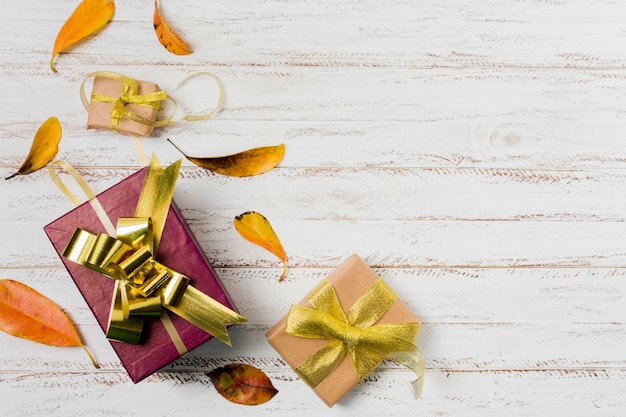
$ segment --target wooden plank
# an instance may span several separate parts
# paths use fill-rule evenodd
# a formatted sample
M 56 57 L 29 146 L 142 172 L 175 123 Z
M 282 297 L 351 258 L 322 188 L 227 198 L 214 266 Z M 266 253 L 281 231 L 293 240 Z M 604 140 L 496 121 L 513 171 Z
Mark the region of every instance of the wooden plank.
M 623 81 L 626 76 L 620 69 L 586 70 L 515 68 L 506 69 L 472 68 L 453 70 L 442 68 L 423 69 L 349 68 L 322 67 L 318 68 L 277 66 L 273 67 L 235 66 L 223 68 L 208 64 L 171 67 L 165 65 L 129 66 L 108 64 L 106 68 L 135 78 L 154 81 L 175 97 L 186 110 L 209 109 L 215 101 L 211 93 L 213 85 L 204 80 L 196 80 L 200 87 L 191 82 L 187 89 L 175 90 L 175 86 L 185 76 L 196 71 L 211 71 L 218 75 L 227 93 L 219 120 L 335 121 L 441 122 L 481 122 L 498 126 L 530 122 L 546 124 L 567 125 L 582 123 L 614 122 L 625 110 Z M 29 96 L 29 120 L 44 120 L 53 110 L 60 119 L 84 126 L 84 110 L 78 94 L 80 85 L 86 74 L 104 68 L 95 64 L 82 64 L 65 69 L 51 79 L 49 69 L 33 70 L 27 66 L 2 66 L 0 74 L 6 81 L 0 103 L 4 108 L 3 123 L 24 124 L 25 119 L 22 108 L 15 105 L 25 96 Z M 68 104 L 51 108 L 50 101 Z M 31 85 L 45 85 L 45 89 L 32 90 Z
M 256 0 L 240 2 L 227 8 L 205 5 L 199 7 L 191 2 L 162 5 L 165 15 L 197 52 L 184 59 L 165 53 L 152 32 L 151 5 L 133 0 L 118 2 L 116 13 L 111 23 L 87 44 L 77 46 L 59 60 L 60 69 L 72 68 L 81 63 L 94 66 L 163 64 L 176 65 L 183 63 L 222 65 L 266 65 L 380 67 L 428 68 L 437 67 L 466 68 L 536 67 L 623 68 L 626 63 L 618 47 L 623 29 L 619 16 L 624 12 L 622 3 L 591 0 L 563 3 L 550 1 L 506 2 L 495 0 L 470 4 L 459 0 L 442 3 L 423 1 L 358 2 L 354 0 L 341 3 L 322 1 L 311 7 L 304 1 L 285 2 Z M 47 64 L 54 37 L 75 6 L 70 0 L 56 7 L 46 6 L 26 17 L 18 8 L 10 7 L 2 17 L 8 40 L 17 38 L 18 42 L 0 46 L 0 53 L 23 65 L 35 63 Z M 23 30 L 24 20 L 36 22 L 27 32 Z
M 626 291 L 626 271 L 622 268 L 373 268 L 426 324 L 522 324 L 547 322 L 582 323 L 624 323 L 623 296 Z M 333 267 L 313 266 L 308 268 L 291 268 L 286 282 L 277 283 L 280 268 L 216 268 L 216 272 L 238 306 L 245 312 L 250 324 L 269 327 L 287 312 L 290 305 L 299 301 L 319 282 L 332 272 Z M 68 274 L 59 263 L 52 269 L 30 267 L 26 269 L 1 269 L 0 275 L 26 283 L 46 295 L 60 305 L 78 326 L 95 325 L 94 319 Z
M 437 414 L 461 413 L 470 416 L 500 416 L 504 414 L 513 416 L 542 415 L 548 410 L 574 414 L 587 413 L 599 416 L 611 416 L 623 410 L 620 405 L 625 392 L 626 370 L 591 370 L 534 372 L 518 371 L 488 372 L 452 372 L 448 371 L 428 372 L 424 398 L 416 403 L 411 398 L 405 383 L 412 377 L 405 372 L 389 372 L 385 370 L 367 378 L 333 408 L 332 412 L 348 412 L 354 416 L 384 415 L 407 415 L 412 413 Z M 160 373 L 134 386 L 121 373 L 109 372 L 94 374 L 77 372 L 68 374 L 46 373 L 26 374 L 2 373 L 0 388 L 7 416 L 16 416 L 57 413 L 61 408 L 65 416 L 98 415 L 118 415 L 126 413 L 130 409 L 163 414 L 201 416 L 210 413 L 235 413 L 246 416 L 262 413 L 288 414 L 297 409 L 299 415 L 312 416 L 329 411 L 302 382 L 294 378 L 291 372 L 269 371 L 280 393 L 269 403 L 256 408 L 236 406 L 225 401 L 213 390 L 206 371 L 190 373 Z M 142 398 L 142 407 L 130 406 L 138 397 Z M 29 402 L 20 401 L 23 392 L 28 392 Z
M 267 174 L 252 178 L 239 178 L 224 176 L 196 167 L 184 167 L 176 186 L 175 199 L 187 220 L 202 227 L 219 222 L 230 222 L 235 215 L 252 209 L 265 213 L 278 221 L 363 221 L 392 220 L 430 222 L 457 222 L 477 220 L 483 222 L 623 222 L 625 217 L 621 209 L 626 203 L 622 192 L 626 171 L 613 169 L 580 170 L 558 169 L 546 170 L 490 168 L 296 168 L 280 167 Z M 38 221 L 45 224 L 73 209 L 72 203 L 54 186 L 45 169 L 28 176 L 17 177 L 4 184 L 6 192 L 20 197 L 5 201 L 1 218 L 13 221 Z M 135 172 L 137 168 L 79 168 L 79 172 L 97 194 Z M 60 168 L 56 171 L 79 198 L 85 200 L 84 194 L 68 174 Z M 18 168 L 5 168 L 1 173 L 7 177 Z M 457 193 L 460 186 L 467 194 Z M 24 207 L 36 209 L 25 213 Z M 518 227 L 534 227 L 527 224 Z
M 352 122 L 348 121 L 241 121 L 223 120 L 222 113 L 210 121 L 184 124 L 157 129 L 154 137 L 140 140 L 146 154 L 156 153 L 159 157 L 171 160 L 182 157 L 165 139 L 169 138 L 191 156 L 216 156 L 234 153 L 250 148 L 286 143 L 286 154 L 280 168 L 334 168 L 341 167 L 364 168 L 378 167 L 397 168 L 451 168 L 588 169 L 623 169 L 626 165 L 626 144 L 621 135 L 622 125 L 616 121 L 599 124 L 588 122 L 507 122 L 495 120 L 475 121 L 407 122 L 373 121 Z M 85 129 L 86 114 L 76 102 L 76 114 L 62 116 L 63 136 L 58 156 L 80 167 L 96 167 L 139 166 L 139 161 L 130 138 L 122 135 Z M 0 123 L 0 136 L 9 149 L 0 156 L 0 167 L 7 173 L 14 171 L 21 165 L 36 131 L 47 115 L 42 108 L 39 119 Z M 75 94 L 66 94 L 67 99 L 75 103 Z M 185 158 L 183 166 L 193 166 Z M 68 124 L 68 118 L 76 121 Z
M 626 227 L 623 222 L 570 222 L 466 221 L 451 222 L 431 221 L 396 221 L 324 220 L 315 221 L 274 219 L 273 225 L 289 255 L 289 264 L 294 267 L 337 265 L 339 261 L 350 253 L 360 253 L 374 266 L 429 267 L 579 267 L 616 267 L 626 264 L 626 255 L 621 243 L 626 238 Z M 278 260 L 261 248 L 252 245 L 240 237 L 229 222 L 203 218 L 202 220 L 187 219 L 208 257 L 219 267 L 278 267 Z M 60 261 L 42 231 L 46 221 L 25 220 L 4 226 L 4 232 L 15 238 L 0 242 L 0 267 L 21 267 L 36 266 L 49 268 L 58 265 Z M 249 209 L 249 204 L 232 216 Z M 31 239 L 38 234 L 40 239 Z
M 555 321 L 535 323 L 445 323 L 439 324 L 423 323 L 418 342 L 430 370 L 444 370 L 463 371 L 550 370 L 626 369 L 626 361 L 622 355 L 626 330 L 624 323 L 571 323 Z M 49 372 L 59 368 L 62 372 L 88 372 L 96 375 L 110 371 L 124 371 L 98 325 L 80 327 L 84 340 L 102 368 L 96 371 L 80 348 L 55 348 L 0 334 L 3 345 L 7 347 L 7 353 L 0 361 L 3 371 L 38 372 Z M 167 366 L 167 370 L 192 370 L 196 371 L 240 361 L 263 364 L 278 369 L 284 369 L 284 364 L 280 357 L 265 340 L 265 334 L 270 326 L 247 323 L 229 329 L 234 347 L 229 347 L 217 341 L 208 342 L 182 358 Z M 398 368 L 395 364 L 384 362 L 380 370 Z M 586 345 L 587 349 L 580 349 L 580 345 Z M 254 345 L 254 353 L 249 349 Z

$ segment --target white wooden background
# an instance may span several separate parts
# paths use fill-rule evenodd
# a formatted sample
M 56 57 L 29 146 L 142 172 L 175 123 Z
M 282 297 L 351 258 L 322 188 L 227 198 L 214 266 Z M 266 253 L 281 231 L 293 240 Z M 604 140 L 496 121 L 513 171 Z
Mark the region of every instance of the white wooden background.
M 196 71 L 211 71 L 221 79 L 225 92 L 224 108 L 211 120 L 159 129 L 153 138 L 143 140 L 144 148 L 168 164 L 181 156 L 165 140 L 169 138 L 194 155 L 214 155 L 285 142 L 286 155 L 280 167 L 263 176 L 241 179 L 211 174 L 185 161 L 174 197 L 248 323 L 232 328 L 233 349 L 211 341 L 136 386 L 131 383 L 41 229 L 73 207 L 53 186 L 45 171 L 0 182 L 0 275 L 27 283 L 55 300 L 72 318 L 103 369 L 94 370 L 80 348 L 54 348 L 0 334 L 0 408 L 4 416 L 111 416 L 300 415 L 624 416 L 626 407 L 626 4 L 620 0 L 321 0 L 161 1 L 163 14 L 196 51 L 192 56 L 175 57 L 164 50 L 153 35 L 151 0 L 117 0 L 114 19 L 102 32 L 57 58 L 58 75 L 47 68 L 54 37 L 79 0 L 4 2 L 0 18 L 0 174 L 7 177 L 20 166 L 38 126 L 52 114 L 60 119 L 64 132 L 58 156 L 76 166 L 96 191 L 102 191 L 132 173 L 139 163 L 130 138 L 108 132 L 84 130 L 86 116 L 77 92 L 82 78 L 93 70 L 111 70 L 158 83 L 190 110 L 212 106 L 212 84 L 201 79 L 175 92 L 174 87 L 183 76 Z M 330 410 L 299 380 L 267 343 L 263 333 L 350 253 L 359 253 L 424 321 L 419 341 L 428 363 L 423 399 L 413 402 L 405 385 L 412 374 L 391 364 L 382 365 Z M 223 400 L 212 387 L 206 372 L 235 360 L 264 369 L 280 392 L 270 403 L 255 407 L 236 406 Z M 282 267 L 271 254 L 244 241 L 231 226 L 233 217 L 247 210 L 258 210 L 271 221 L 288 254 L 289 274 L 284 283 L 276 282 Z

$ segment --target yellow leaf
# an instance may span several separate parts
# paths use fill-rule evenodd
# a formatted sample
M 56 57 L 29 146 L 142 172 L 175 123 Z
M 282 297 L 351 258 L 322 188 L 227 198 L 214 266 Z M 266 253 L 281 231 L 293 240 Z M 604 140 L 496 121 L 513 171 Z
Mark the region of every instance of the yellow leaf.
M 61 139 L 62 133 L 61 125 L 56 117 L 50 117 L 42 124 L 36 133 L 32 143 L 30 151 L 22 165 L 16 173 L 6 178 L 7 180 L 17 175 L 27 175 L 45 166 L 54 156 L 58 150 L 58 145 Z
M 153 22 L 156 35 L 160 43 L 171 53 L 177 55 L 187 55 L 193 52 L 189 47 L 173 30 L 159 12 L 158 4 L 158 0 L 155 0 L 154 17 Z
M 278 392 L 267 375 L 257 368 L 250 365 L 238 363 L 225 365 L 210 372 L 209 376 L 217 391 L 226 399 L 234 403 L 246 405 L 257 405 L 265 403 L 278 393 Z
M 32 288 L 17 281 L 9 279 L 0 279 L 0 330 L 14 336 L 53 346 L 80 346 L 85 350 L 94 366 L 98 368 L 92 356 L 82 342 L 71 320 L 55 303 Z
M 183 152 L 172 142 L 168 139 L 169 142 L 175 147 L 190 161 L 195 164 L 206 169 L 225 175 L 240 177 L 252 176 L 266 173 L 278 165 L 284 156 L 285 149 L 284 144 L 274 146 L 262 147 L 251 149 L 238 153 L 226 156 L 201 158 L 197 157 L 190 157 Z
M 92 34 L 103 27 L 111 18 L 115 8 L 113 0 L 83 0 L 77 7 L 58 33 L 54 46 L 50 63 L 50 68 L 56 72 L 53 62 L 56 56 L 61 52 L 70 46 Z
M 264 216 L 257 212 L 253 211 L 249 211 L 235 217 L 234 222 L 234 226 L 241 236 L 248 241 L 264 248 L 278 257 L 283 263 L 283 272 L 279 279 L 281 282 L 287 273 L 286 255 L 283 248 L 278 238 L 269 222 Z

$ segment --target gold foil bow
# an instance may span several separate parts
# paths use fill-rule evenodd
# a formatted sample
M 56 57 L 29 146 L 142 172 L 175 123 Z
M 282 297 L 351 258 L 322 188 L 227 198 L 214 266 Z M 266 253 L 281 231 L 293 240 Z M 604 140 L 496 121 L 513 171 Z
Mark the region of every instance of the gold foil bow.
M 190 285 L 190 279 L 154 259 L 165 223 L 181 160 L 162 170 L 154 156 L 148 168 L 134 217 L 117 219 L 117 239 L 102 232 L 96 235 L 77 227 L 62 255 L 77 263 L 107 275 L 116 281 L 107 331 L 107 338 L 130 343 L 139 343 L 145 317 L 161 317 L 171 338 L 181 354 L 187 351 L 162 307 L 176 314 L 227 344 L 231 345 L 226 326 L 245 321 L 243 317 Z
M 326 280 L 306 298 L 314 308 L 298 305 L 293 305 L 287 317 L 286 332 L 292 335 L 305 338 L 330 339 L 329 343 L 300 364 L 295 370 L 304 381 L 312 387 L 316 386 L 333 372 L 346 355 L 349 355 L 359 377 L 364 378 L 385 359 L 390 359 L 410 368 L 416 373 L 418 379 L 412 382 L 414 396 L 418 398 L 421 393 L 425 365 L 421 353 L 415 344 L 421 323 L 374 324 L 387 312 L 398 296 L 379 278 L 376 283 L 365 292 L 345 314 L 333 286 Z

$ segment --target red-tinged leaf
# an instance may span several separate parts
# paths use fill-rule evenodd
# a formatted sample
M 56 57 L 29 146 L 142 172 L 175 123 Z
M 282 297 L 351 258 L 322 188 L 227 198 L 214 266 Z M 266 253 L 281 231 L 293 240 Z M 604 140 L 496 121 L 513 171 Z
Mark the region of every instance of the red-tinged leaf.
M 32 288 L 17 281 L 9 279 L 0 279 L 0 330 L 14 336 L 53 346 L 80 346 L 86 351 L 95 367 L 98 367 L 93 358 L 82 342 L 71 320 L 55 303 Z
M 193 52 L 184 40 L 170 27 L 168 23 L 161 15 L 158 4 L 158 0 L 155 0 L 153 22 L 156 35 L 160 43 L 171 53 L 177 55 L 187 55 Z
M 278 393 L 265 373 L 258 369 L 252 366 L 244 364 L 230 364 L 223 367 L 218 368 L 209 373 L 211 379 L 218 392 L 225 398 L 234 403 L 246 405 L 256 405 L 265 403 Z

